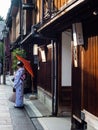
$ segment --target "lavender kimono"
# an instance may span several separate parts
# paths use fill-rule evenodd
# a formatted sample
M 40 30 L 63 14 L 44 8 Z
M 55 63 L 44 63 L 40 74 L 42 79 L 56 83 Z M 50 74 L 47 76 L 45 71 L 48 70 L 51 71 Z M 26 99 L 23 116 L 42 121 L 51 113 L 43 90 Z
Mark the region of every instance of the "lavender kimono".
M 21 78 L 24 73 L 24 68 L 19 68 L 16 73 L 15 76 L 14 83 L 14 87 L 16 90 L 16 97 L 15 106 L 18 107 L 22 107 L 23 105 L 23 82 L 22 78 Z

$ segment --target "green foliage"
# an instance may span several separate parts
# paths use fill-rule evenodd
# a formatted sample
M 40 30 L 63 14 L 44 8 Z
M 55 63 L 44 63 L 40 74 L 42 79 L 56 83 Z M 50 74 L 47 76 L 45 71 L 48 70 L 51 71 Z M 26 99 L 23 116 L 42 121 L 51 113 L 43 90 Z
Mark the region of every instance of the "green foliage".
M 12 66 L 13 70 L 16 70 L 17 68 L 17 61 L 18 61 L 16 57 L 16 53 L 17 54 L 22 57 L 25 57 L 26 54 L 24 50 L 19 48 L 15 49 L 12 53 L 12 57 L 13 65 Z

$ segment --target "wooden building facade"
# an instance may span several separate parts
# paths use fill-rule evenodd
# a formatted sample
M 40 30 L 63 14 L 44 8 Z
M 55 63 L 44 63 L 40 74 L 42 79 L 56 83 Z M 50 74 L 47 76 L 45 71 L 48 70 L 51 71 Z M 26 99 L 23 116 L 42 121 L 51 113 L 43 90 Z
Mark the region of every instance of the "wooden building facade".
M 98 108 L 97 110 L 98 105 L 97 101 L 98 95 L 98 85 L 97 81 L 98 75 L 98 71 L 97 67 L 98 63 L 97 61 L 98 55 L 98 31 L 97 27 L 98 19 L 98 4 L 97 0 L 36 0 L 26 0 L 20 1 L 16 1 L 20 3 L 18 6 L 15 2 L 15 6 L 18 9 L 16 14 L 11 17 L 12 18 L 11 35 L 14 30 L 14 33 L 19 35 L 19 37 L 15 37 L 15 41 L 12 48 L 22 46 L 26 50 L 27 54 L 27 59 L 31 60 L 35 75 L 35 78 L 33 79 L 32 92 L 38 93 L 39 99 L 45 103 L 50 109 L 53 115 L 63 115 L 70 116 L 72 120 L 71 119 L 72 124 L 71 128 L 72 130 L 77 129 L 86 129 L 87 124 L 89 124 L 96 128 L 97 128 L 98 118 Z M 34 54 L 34 49 L 35 44 L 37 46 L 38 52 L 37 54 Z M 14 14 L 16 8 L 11 8 L 11 14 Z M 9 26 L 10 21 L 8 16 L 7 25 Z M 14 7 L 14 5 L 11 6 Z

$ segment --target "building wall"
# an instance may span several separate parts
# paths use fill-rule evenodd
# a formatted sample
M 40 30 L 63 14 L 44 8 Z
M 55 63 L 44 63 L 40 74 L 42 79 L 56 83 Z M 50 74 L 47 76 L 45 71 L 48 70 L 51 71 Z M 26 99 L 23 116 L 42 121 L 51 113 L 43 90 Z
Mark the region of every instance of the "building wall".
M 49 0 L 43 0 L 44 2 L 43 1 L 44 4 L 42 8 L 42 0 L 38 0 L 36 1 L 37 9 L 37 18 L 36 23 L 38 23 L 42 21 L 42 17 L 43 17 L 47 19 L 48 17 L 52 17 L 49 15 L 55 14 L 55 12 L 59 11 L 62 7 L 67 5 L 71 3 L 73 0 L 57 0 L 51 1 L 51 4 Z M 44 9 L 44 13 L 43 15 L 43 11 Z
M 16 39 L 16 19 L 17 18 L 13 17 L 12 24 L 11 35 L 10 34 L 11 40 L 13 43 Z
M 83 52 L 82 64 L 83 66 L 82 65 L 83 71 L 82 69 L 83 73 L 83 96 L 84 94 L 83 99 L 83 108 L 89 112 L 97 116 L 98 118 L 98 101 L 97 103 L 98 97 L 98 30 L 96 28 L 98 20 L 96 21 L 93 22 L 95 23 L 90 23 L 83 25 L 85 26 L 85 30 L 83 31 L 87 31 L 85 33 L 86 37 L 85 40 L 85 44 L 86 44 L 84 49 Z
M 45 46 L 40 47 L 41 50 L 39 53 L 39 63 L 38 78 L 38 86 L 42 87 L 44 90 L 50 92 L 48 93 L 52 93 L 51 82 L 51 61 L 52 59 L 51 54 L 52 48 L 47 47 L 47 54 L 45 54 L 46 56 L 46 62 L 43 62 L 42 59 L 41 51 L 44 51 L 45 51 Z
M 19 10 L 15 19 L 16 21 L 15 20 L 16 28 L 16 32 L 15 30 L 16 35 L 16 39 L 17 39 L 20 33 L 20 13 Z M 13 26 L 13 28 L 14 28 L 14 27 Z

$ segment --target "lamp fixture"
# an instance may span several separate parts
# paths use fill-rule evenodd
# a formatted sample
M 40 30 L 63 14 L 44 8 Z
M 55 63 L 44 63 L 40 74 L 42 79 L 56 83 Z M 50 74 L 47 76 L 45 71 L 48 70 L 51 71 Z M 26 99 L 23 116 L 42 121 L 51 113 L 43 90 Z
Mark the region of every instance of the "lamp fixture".
M 98 11 L 96 9 L 94 12 L 93 10 L 93 15 L 96 15 L 94 16 L 98 15 Z
M 33 55 L 38 55 L 38 46 L 39 45 L 35 44 L 33 46 Z

